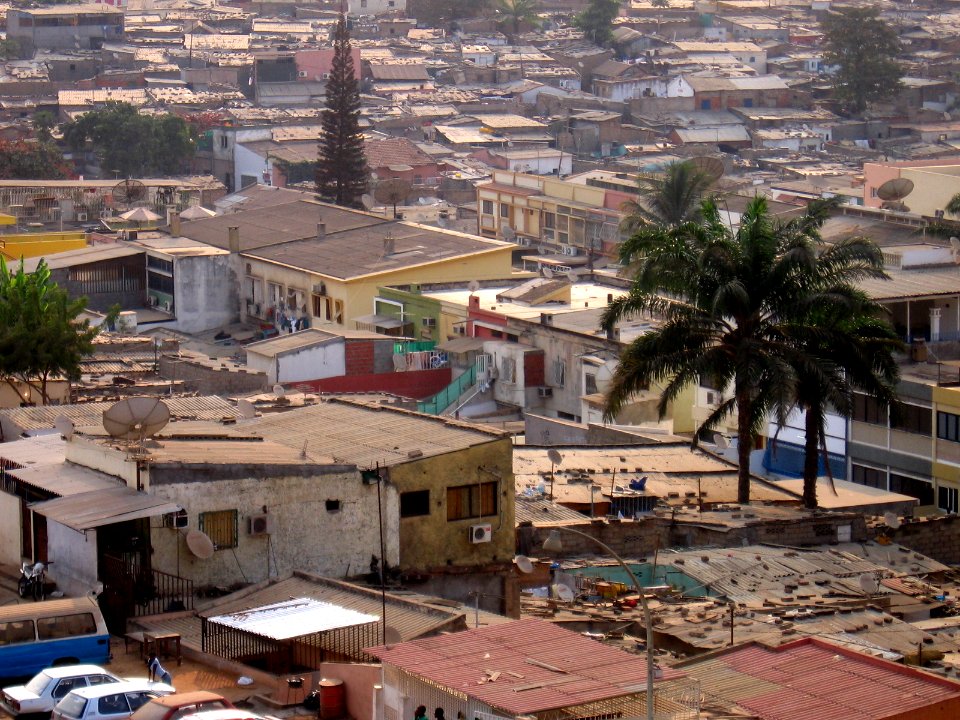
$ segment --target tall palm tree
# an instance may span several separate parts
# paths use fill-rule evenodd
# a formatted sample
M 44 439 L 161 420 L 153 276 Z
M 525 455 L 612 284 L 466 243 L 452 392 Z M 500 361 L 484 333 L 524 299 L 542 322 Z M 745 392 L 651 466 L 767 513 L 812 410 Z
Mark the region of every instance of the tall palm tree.
M 512 30 L 510 37 L 512 43 L 518 34 L 522 24 L 527 23 L 535 26 L 539 25 L 538 13 L 539 9 L 538 0 L 496 0 L 496 13 L 500 25 L 508 25 Z
M 714 180 L 702 171 L 690 160 L 670 162 L 661 172 L 640 175 L 637 182 L 638 200 L 625 202 L 622 208 L 625 214 L 620 227 L 629 232 L 634 232 L 647 225 L 675 226 L 687 221 L 699 219 L 701 201 Z
M 634 393 L 652 383 L 666 383 L 659 405 L 661 417 L 686 386 L 707 378 L 713 387 L 733 387 L 733 396 L 714 409 L 696 433 L 712 428 L 723 418 L 736 411 L 738 428 L 738 500 L 750 501 L 750 452 L 770 412 L 783 424 L 795 403 L 799 377 L 829 377 L 831 364 L 806 350 L 815 332 L 801 321 L 806 308 L 819 307 L 829 301 L 826 290 L 838 286 L 845 272 L 826 262 L 821 269 L 817 262 L 819 218 L 809 214 L 782 224 L 771 217 L 764 197 L 751 199 L 735 231 L 725 222 L 715 202 L 709 198 L 700 205 L 700 220 L 689 220 L 674 227 L 646 225 L 621 246 L 621 262 L 634 268 L 633 284 L 629 294 L 608 305 L 601 322 L 608 331 L 622 318 L 647 312 L 660 317 L 660 327 L 634 340 L 623 352 L 606 399 L 605 415 L 613 418 Z

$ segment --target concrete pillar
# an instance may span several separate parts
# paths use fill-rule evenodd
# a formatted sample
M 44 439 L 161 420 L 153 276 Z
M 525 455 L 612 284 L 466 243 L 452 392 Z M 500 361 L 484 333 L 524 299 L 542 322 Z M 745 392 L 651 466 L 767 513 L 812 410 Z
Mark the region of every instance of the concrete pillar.
M 172 237 L 180 237 L 181 233 L 181 222 L 180 213 L 177 211 L 171 211 L 170 216 L 170 233 Z
M 230 253 L 229 262 L 230 267 L 236 278 L 236 287 L 239 289 L 238 293 L 239 307 L 239 321 L 243 323 L 247 322 L 247 311 L 245 294 L 245 276 L 242 257 L 240 255 L 240 240 L 239 227 L 233 226 L 228 227 L 228 248 Z

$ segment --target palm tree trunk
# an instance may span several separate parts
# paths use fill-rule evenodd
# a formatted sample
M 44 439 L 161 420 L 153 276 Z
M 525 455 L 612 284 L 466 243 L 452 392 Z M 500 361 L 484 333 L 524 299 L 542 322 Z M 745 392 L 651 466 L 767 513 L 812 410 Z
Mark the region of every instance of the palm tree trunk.
M 750 503 L 750 456 L 754 440 L 750 422 L 752 409 L 750 400 L 746 393 L 742 393 L 737 396 L 736 402 L 738 415 L 738 460 L 739 464 L 738 473 L 738 503 Z
M 819 414 L 811 408 L 807 408 L 805 418 L 805 432 L 803 478 L 803 499 L 804 507 L 810 509 L 817 509 L 817 481 L 819 473 L 819 445 L 820 431 Z

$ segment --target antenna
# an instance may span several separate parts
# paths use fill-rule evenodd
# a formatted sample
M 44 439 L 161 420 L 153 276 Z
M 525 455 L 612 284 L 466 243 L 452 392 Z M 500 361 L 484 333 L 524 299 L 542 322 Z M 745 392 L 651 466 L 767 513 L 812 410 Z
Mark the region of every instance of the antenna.
M 730 445 L 730 440 L 725 436 L 718 433 L 715 437 L 715 443 L 718 449 L 723 450 L 729 449 Z
M 117 402 L 103 413 L 103 427 L 113 438 L 143 442 L 145 438 L 154 436 L 167 425 L 170 419 L 170 410 L 160 399 L 145 397 L 133 397 Z
M 188 531 L 185 537 L 185 541 L 188 548 L 193 555 L 200 559 L 208 559 L 212 557 L 215 551 L 215 546 L 212 540 L 206 534 L 199 530 L 193 529 Z
M 607 360 L 597 371 L 595 377 L 595 382 L 597 389 L 600 393 L 605 394 L 609 390 L 619 364 L 617 360 Z
M 882 183 L 877 190 L 877 197 L 883 201 L 881 205 L 882 209 L 894 210 L 904 212 L 908 212 L 910 208 L 901 201 L 906 197 L 914 190 L 914 185 L 913 181 L 907 178 L 895 178 Z
M 548 279 L 552 279 L 554 275 L 554 271 L 548 266 L 543 266 L 542 271 L 543 276 Z
M 239 399 L 237 402 L 237 408 L 243 418 L 248 419 L 256 418 L 256 409 L 253 403 L 245 399 Z
M 951 256 L 955 264 L 960 264 L 960 239 L 954 236 L 950 238 L 950 246 Z
M 57 430 L 65 440 L 69 441 L 73 436 L 75 427 L 73 422 L 68 418 L 61 414 L 55 420 L 54 425 Z
M 279 399 L 285 397 L 285 390 L 281 384 L 275 384 L 272 389 L 276 399 Z
M 689 161 L 698 172 L 708 179 L 711 184 L 717 181 L 725 173 L 723 161 L 719 158 L 711 156 L 697 156 Z
M 553 465 L 561 465 L 563 461 L 563 457 L 560 452 L 552 448 L 548 450 L 547 455 L 549 459 Z
M 533 572 L 534 568 L 532 561 L 527 557 L 522 555 L 514 556 L 514 563 L 520 571 L 525 574 L 529 574 Z
M 500 232 L 503 239 L 508 242 L 512 242 L 516 238 L 516 233 L 514 229 L 509 225 L 503 225 Z
M 580 275 L 579 271 L 575 269 L 572 269 L 566 273 L 567 279 L 573 284 L 579 281 Z
M 901 520 L 897 514 L 891 511 L 887 511 L 884 515 L 884 524 L 891 529 L 896 530 L 901 526 Z
M 556 594 L 559 598 L 561 600 L 565 602 L 573 602 L 575 595 L 572 589 L 566 585 L 562 584 L 556 584 L 554 586 Z
M 480 287 L 480 283 L 476 280 L 470 280 L 467 287 L 471 294 L 475 293 Z
M 870 573 L 864 573 L 858 577 L 858 582 L 860 587 L 866 594 L 871 595 L 876 594 L 879 590 L 880 582 L 880 578 Z

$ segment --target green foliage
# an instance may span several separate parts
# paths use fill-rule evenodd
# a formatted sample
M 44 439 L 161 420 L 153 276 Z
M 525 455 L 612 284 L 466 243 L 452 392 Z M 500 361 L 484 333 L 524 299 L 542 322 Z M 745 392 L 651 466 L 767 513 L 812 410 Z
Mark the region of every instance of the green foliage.
M 958 194 L 953 195 L 944 208 L 946 212 L 947 212 L 953 215 L 960 215 L 960 193 L 956 193 Z
M 873 7 L 845 8 L 829 14 L 822 24 L 825 35 L 824 44 L 824 62 L 828 65 L 835 65 L 839 68 L 832 77 L 835 97 L 852 113 L 862 113 L 869 103 L 888 99 L 900 89 L 903 69 L 895 59 L 901 50 L 901 45 L 896 31 L 879 17 L 879 10 Z
M 104 173 L 117 173 L 123 178 L 178 174 L 185 171 L 194 151 L 194 141 L 185 120 L 173 115 L 142 115 L 129 103 L 112 102 L 99 109 L 90 111 L 63 126 L 64 139 L 76 153 L 90 147 L 96 153 Z
M 56 119 L 52 112 L 48 111 L 40 111 L 34 114 L 32 121 L 32 126 L 37 137 L 42 142 L 48 142 L 52 141 L 52 130 L 57 124 Z
M 322 129 L 316 178 L 317 191 L 320 196 L 338 205 L 359 207 L 361 195 L 366 191 L 368 174 L 364 149 L 364 139 L 359 124 L 360 98 L 345 15 L 341 15 L 334 36 L 334 56 L 326 89 L 326 106 L 322 118 Z
M 574 18 L 574 25 L 584 32 L 586 38 L 601 46 L 608 44 L 612 37 L 612 22 L 619 14 L 619 0 L 590 0 L 588 7 Z
M 539 20 L 538 16 L 539 4 L 537 0 L 496 0 L 496 15 L 499 26 L 509 28 L 511 37 L 515 37 L 520 31 L 521 24 L 539 26 Z
M 669 8 L 669 0 L 651 0 L 651 6 L 659 8 Z
M 51 142 L 35 142 L 20 140 L 12 141 L 0 140 L 0 179 L 62 179 L 70 176 L 70 168 L 57 148 Z
M 645 225 L 675 226 L 699 216 L 701 200 L 712 183 L 712 179 L 698 169 L 690 160 L 670 162 L 661 172 L 641 175 L 638 179 L 638 200 L 625 202 L 622 209 L 625 214 L 621 224 L 623 229 L 632 232 Z
M 408 0 L 408 17 L 415 17 L 422 26 L 431 27 L 446 27 L 454 24 L 459 20 L 483 16 L 489 9 L 492 0 Z
M 0 58 L 7 60 L 17 59 L 19 57 L 20 47 L 18 41 L 14 39 L 2 39 L 0 42 Z
M 15 388 L 18 380 L 38 391 L 45 404 L 49 401 L 48 382 L 59 377 L 75 380 L 80 377 L 80 360 L 92 351 L 92 341 L 98 331 L 89 326 L 89 321 L 77 321 L 86 304 L 85 299 L 71 300 L 65 291 L 52 281 L 45 261 L 41 260 L 35 272 L 29 275 L 25 272 L 22 260 L 16 271 L 11 271 L 4 260 L 0 257 L 0 379 Z
M 809 378 L 833 384 L 828 399 L 844 391 L 837 384 L 836 362 L 812 352 L 816 342 L 846 342 L 841 322 L 826 328 L 812 324 L 818 313 L 830 316 L 832 305 L 852 296 L 851 284 L 862 278 L 884 276 L 875 264 L 879 251 L 868 242 L 840 244 L 841 250 L 818 257 L 823 214 L 815 208 L 802 217 L 783 223 L 771 217 L 764 197 L 751 200 L 735 230 L 730 227 L 712 198 L 702 202 L 699 219 L 672 226 L 646 225 L 621 246 L 620 261 L 634 270 L 630 293 L 610 304 L 601 322 L 610 331 L 619 320 L 649 312 L 661 319 L 660 327 L 634 340 L 622 354 L 607 397 L 606 415 L 614 418 L 634 394 L 652 384 L 664 384 L 659 410 L 662 416 L 688 385 L 704 380 L 716 388 L 733 387 L 733 395 L 714 410 L 697 431 L 710 430 L 731 413 L 737 412 L 739 465 L 738 501 L 748 502 L 750 491 L 749 453 L 772 412 L 783 425 L 789 412 L 798 403 L 798 387 Z

